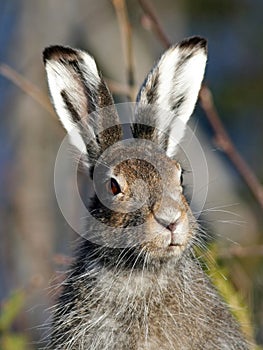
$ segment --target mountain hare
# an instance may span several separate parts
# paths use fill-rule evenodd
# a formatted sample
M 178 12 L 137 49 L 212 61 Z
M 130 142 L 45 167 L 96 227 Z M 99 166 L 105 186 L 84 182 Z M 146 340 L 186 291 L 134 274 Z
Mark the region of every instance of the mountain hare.
M 62 123 L 71 136 L 72 143 L 80 149 L 88 165 L 95 189 L 95 194 L 91 202 L 84 235 L 55 310 L 49 349 L 131 350 L 136 349 L 166 350 L 211 349 L 248 349 L 248 345 L 241 333 L 238 325 L 208 279 L 194 255 L 193 246 L 198 239 L 198 226 L 183 193 L 182 182 L 182 169 L 176 158 L 178 144 L 183 136 L 184 128 L 195 106 L 205 69 L 207 54 L 206 39 L 192 36 L 167 50 L 145 79 L 138 95 L 130 128 L 132 137 L 123 141 L 123 130 L 111 95 L 97 68 L 94 59 L 85 52 L 68 47 L 54 46 L 46 48 L 43 55 L 53 104 Z

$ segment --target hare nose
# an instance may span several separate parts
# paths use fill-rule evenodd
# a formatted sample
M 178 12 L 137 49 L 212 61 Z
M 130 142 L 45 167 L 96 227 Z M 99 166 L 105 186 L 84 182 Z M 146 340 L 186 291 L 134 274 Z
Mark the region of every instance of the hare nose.
M 181 221 L 181 213 L 182 215 L 181 211 L 178 211 L 176 217 L 174 217 L 174 221 L 169 223 L 169 224 L 165 227 L 173 233 L 176 229 Z
M 174 222 L 169 224 L 166 228 L 172 232 L 174 232 L 177 226 L 178 222 L 176 221 Z

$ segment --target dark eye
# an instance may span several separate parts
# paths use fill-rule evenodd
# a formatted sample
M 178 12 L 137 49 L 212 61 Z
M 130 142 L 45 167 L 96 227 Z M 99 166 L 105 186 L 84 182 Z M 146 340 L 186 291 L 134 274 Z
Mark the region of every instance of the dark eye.
M 180 183 L 182 186 L 183 182 L 183 170 L 181 172 L 180 179 Z
M 121 189 L 116 179 L 112 178 L 106 183 L 106 185 L 107 191 L 115 196 L 120 193 L 121 193 Z

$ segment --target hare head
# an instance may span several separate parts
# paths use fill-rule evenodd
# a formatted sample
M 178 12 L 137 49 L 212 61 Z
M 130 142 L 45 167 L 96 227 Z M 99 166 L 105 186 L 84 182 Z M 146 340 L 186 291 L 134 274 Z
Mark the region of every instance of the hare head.
M 63 125 L 70 135 L 72 143 L 81 151 L 89 167 L 95 190 L 95 195 L 90 206 L 90 216 L 87 228 L 87 238 L 99 247 L 110 247 L 111 251 L 115 249 L 124 249 L 142 254 L 147 254 L 150 260 L 177 259 L 191 246 L 196 228 L 195 220 L 184 196 L 182 185 L 182 168 L 176 160 L 178 145 L 184 134 L 184 128 L 193 111 L 204 74 L 207 52 L 205 39 L 198 37 L 192 37 L 168 49 L 153 68 L 146 78 L 138 94 L 130 124 L 131 138 L 123 140 L 123 128 L 111 95 L 97 68 L 94 59 L 85 52 L 67 47 L 53 46 L 46 48 L 44 52 L 44 60 L 47 73 L 50 92 L 56 111 Z

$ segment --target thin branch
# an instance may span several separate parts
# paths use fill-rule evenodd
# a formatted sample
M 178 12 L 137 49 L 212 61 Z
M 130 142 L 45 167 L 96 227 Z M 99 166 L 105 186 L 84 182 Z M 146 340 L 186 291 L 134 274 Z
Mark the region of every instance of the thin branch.
M 60 127 L 56 114 L 47 96 L 41 91 L 33 84 L 24 77 L 17 72 L 12 68 L 4 63 L 0 63 L 0 75 L 1 75 L 13 83 L 34 100 L 39 104 L 53 117 L 56 122 L 56 124 L 58 133 L 64 133 L 64 129 Z
M 135 91 L 134 87 L 135 83 L 134 72 L 134 66 L 135 68 L 134 60 L 132 40 L 132 36 L 131 25 L 129 19 L 125 0 L 112 0 L 116 13 L 121 34 L 122 44 L 125 60 L 127 79 L 128 84 L 130 88 L 129 92 L 128 97 L 134 100 L 135 96 Z
M 263 187 L 254 173 L 242 157 L 233 144 L 224 127 L 214 105 L 211 91 L 208 87 L 203 85 L 199 95 L 201 105 L 209 122 L 215 133 L 215 137 L 217 144 L 225 153 L 245 182 L 259 204 L 263 209 Z M 148 0 L 138 0 L 138 1 L 147 17 L 147 21 L 151 23 L 147 28 L 150 28 L 164 47 L 168 48 L 171 44 L 164 31 L 159 21 L 153 8 Z
M 171 44 L 161 25 L 155 12 L 152 6 L 148 0 L 138 0 L 140 5 L 144 12 L 144 17 L 142 17 L 142 25 L 147 29 L 152 30 L 164 48 L 168 48 L 172 45 Z
M 23 91 L 31 97 L 37 102 L 47 111 L 53 116 L 56 117 L 54 110 L 46 95 L 41 92 L 38 88 L 9 66 L 5 64 L 1 63 L 0 66 L 0 74 L 12 82 L 17 86 Z
M 235 147 L 225 129 L 219 117 L 218 113 L 214 104 L 212 95 L 210 90 L 204 85 L 203 85 L 200 91 L 199 97 L 200 99 L 200 103 L 205 113 L 207 118 L 215 133 L 215 141 L 217 146 L 224 151 L 235 167 L 243 179 L 246 183 L 250 190 L 263 209 L 263 188 L 261 184 L 254 173 L 242 157 Z

